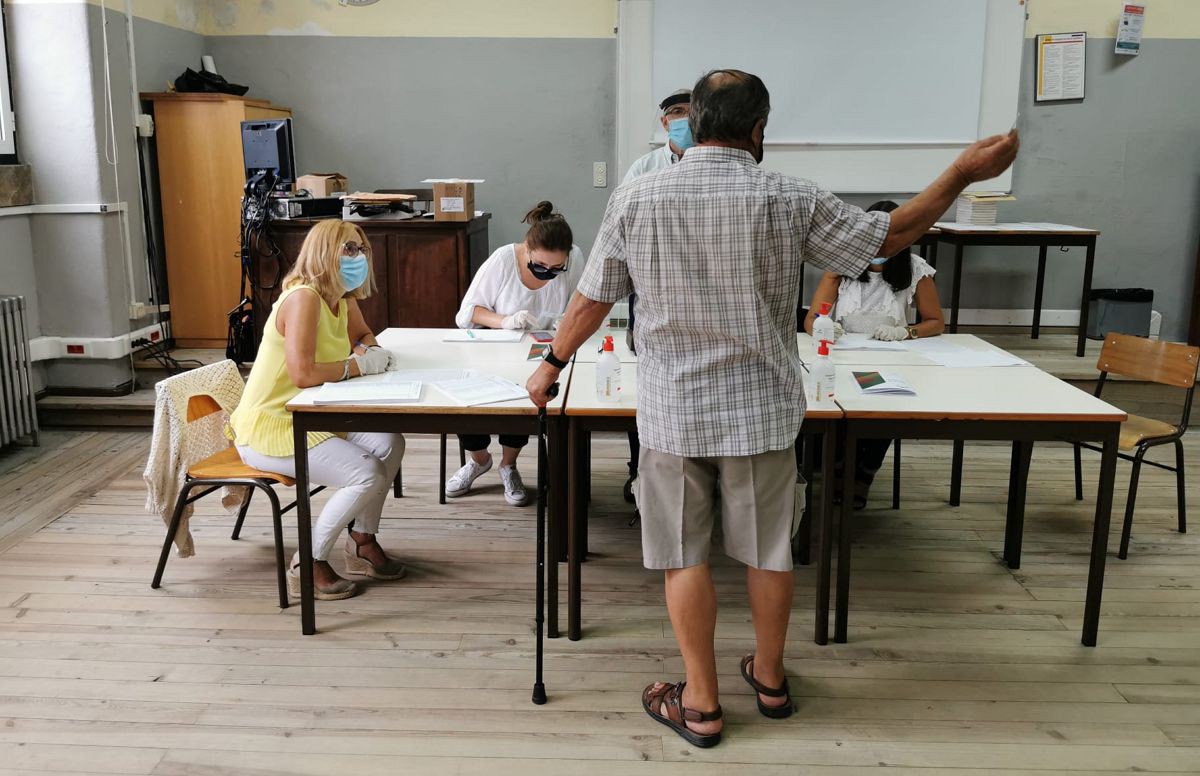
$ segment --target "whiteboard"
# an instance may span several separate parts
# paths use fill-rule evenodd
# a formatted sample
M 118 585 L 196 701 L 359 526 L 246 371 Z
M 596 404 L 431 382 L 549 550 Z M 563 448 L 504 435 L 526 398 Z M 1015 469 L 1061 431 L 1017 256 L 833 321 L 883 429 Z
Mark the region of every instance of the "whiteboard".
M 986 0 L 743 0 L 734 14 L 727 0 L 656 0 L 654 7 L 653 93 L 666 95 L 678 88 L 690 88 L 701 74 L 716 68 L 737 68 L 760 76 L 771 92 L 770 138 L 782 142 L 830 142 L 873 143 L 902 141 L 967 142 L 977 140 L 986 24 Z M 913 110 L 933 94 L 953 96 Z
M 715 68 L 738 68 L 760 75 L 770 91 L 772 108 L 766 131 L 765 167 L 808 178 L 831 190 L 846 193 L 904 193 L 922 190 L 970 143 L 986 135 L 1008 131 L 1016 121 L 1024 27 L 1024 4 L 1017 0 L 737 0 L 623 0 L 619 5 L 618 56 L 618 164 L 623 172 L 638 156 L 665 142 L 656 107 L 661 98 L 679 88 L 689 88 L 701 74 Z M 1010 190 L 1011 172 L 972 188 Z

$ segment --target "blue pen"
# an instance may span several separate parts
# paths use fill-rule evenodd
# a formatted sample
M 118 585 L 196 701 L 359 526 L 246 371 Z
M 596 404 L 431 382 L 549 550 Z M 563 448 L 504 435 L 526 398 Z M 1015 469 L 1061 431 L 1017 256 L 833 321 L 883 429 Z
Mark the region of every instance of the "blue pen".
M 472 330 L 468 329 L 466 331 L 470 339 L 476 339 L 475 335 Z

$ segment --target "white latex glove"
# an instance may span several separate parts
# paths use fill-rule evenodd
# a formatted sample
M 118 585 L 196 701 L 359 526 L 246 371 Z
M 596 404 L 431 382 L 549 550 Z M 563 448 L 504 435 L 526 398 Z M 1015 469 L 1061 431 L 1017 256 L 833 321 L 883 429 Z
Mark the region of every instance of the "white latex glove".
M 908 332 L 906 327 L 889 325 L 879 325 L 872 335 L 873 339 L 881 341 L 901 341 L 908 339 Z
M 394 354 L 389 350 L 384 349 L 378 345 L 374 345 L 370 346 L 367 346 L 367 351 L 376 350 L 386 354 L 388 358 L 388 363 L 385 371 L 395 371 L 399 369 L 399 364 L 398 364 Z
M 536 328 L 538 321 L 537 317 L 526 310 L 521 310 L 504 318 L 502 322 L 502 328 L 509 330 L 519 330 Z
M 833 339 L 835 343 L 845 334 L 845 330 L 843 326 L 838 322 L 834 322 L 833 335 Z
M 392 359 L 390 352 L 379 347 L 371 347 L 362 355 L 355 354 L 351 357 L 357 364 L 361 375 L 381 374 L 387 370 Z

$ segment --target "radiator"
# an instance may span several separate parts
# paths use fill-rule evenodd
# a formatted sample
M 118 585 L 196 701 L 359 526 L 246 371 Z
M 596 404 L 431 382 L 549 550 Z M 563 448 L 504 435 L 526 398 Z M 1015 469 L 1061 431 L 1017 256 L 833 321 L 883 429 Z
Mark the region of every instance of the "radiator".
M 34 444 L 38 444 L 38 427 L 27 333 L 24 296 L 0 296 L 0 447 L 24 437 L 31 437 Z

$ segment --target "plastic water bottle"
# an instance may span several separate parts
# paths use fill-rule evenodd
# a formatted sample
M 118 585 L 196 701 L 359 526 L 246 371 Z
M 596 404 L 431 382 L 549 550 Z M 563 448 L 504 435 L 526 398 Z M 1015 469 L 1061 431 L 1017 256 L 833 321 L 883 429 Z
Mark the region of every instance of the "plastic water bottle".
M 832 401 L 835 397 L 835 384 L 836 372 L 835 367 L 829 356 L 829 340 L 820 340 L 816 359 L 810 371 L 811 378 L 814 382 L 814 393 L 818 401 Z
M 621 380 L 621 363 L 614 351 L 614 341 L 612 336 L 606 336 L 603 342 L 602 351 L 596 363 L 596 393 L 598 400 L 605 402 L 616 402 L 620 400 Z
M 825 340 L 831 342 L 836 342 L 835 329 L 835 323 L 830 316 L 831 308 L 831 303 L 825 302 L 821 304 L 817 315 L 814 319 L 812 327 L 812 338 L 817 341 Z

